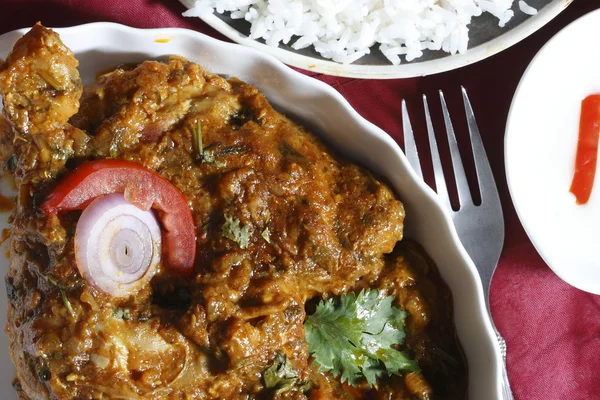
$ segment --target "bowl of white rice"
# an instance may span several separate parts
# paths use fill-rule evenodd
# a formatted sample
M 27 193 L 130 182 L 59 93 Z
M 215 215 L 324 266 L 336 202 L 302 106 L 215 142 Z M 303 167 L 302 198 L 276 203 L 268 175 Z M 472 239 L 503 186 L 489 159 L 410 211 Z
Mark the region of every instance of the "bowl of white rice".
M 183 16 L 197 17 L 233 41 L 255 48 L 272 55 L 287 64 L 304 69 L 336 76 L 383 79 L 423 76 L 455 69 L 481 60 L 497 53 L 519 42 L 549 22 L 570 4 L 573 0 L 180 0 L 188 9 Z

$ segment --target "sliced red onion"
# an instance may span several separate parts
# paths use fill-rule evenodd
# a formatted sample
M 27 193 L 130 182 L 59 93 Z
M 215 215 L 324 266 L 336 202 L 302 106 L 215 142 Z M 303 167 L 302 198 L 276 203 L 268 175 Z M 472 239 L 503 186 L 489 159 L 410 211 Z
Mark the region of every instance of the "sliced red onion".
M 94 287 L 114 297 L 121 297 L 134 294 L 151 279 L 156 272 L 161 255 L 161 230 L 155 215 L 150 211 L 144 211 L 128 202 L 120 192 L 98 197 L 85 208 L 78 221 L 75 236 L 75 259 L 81 275 Z

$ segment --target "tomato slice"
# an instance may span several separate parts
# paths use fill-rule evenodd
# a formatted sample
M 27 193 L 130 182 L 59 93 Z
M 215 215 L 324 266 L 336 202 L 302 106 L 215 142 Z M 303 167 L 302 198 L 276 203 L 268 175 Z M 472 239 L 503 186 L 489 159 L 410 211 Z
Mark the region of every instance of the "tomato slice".
M 135 162 L 112 159 L 85 162 L 61 180 L 40 206 L 43 212 L 50 215 L 72 210 L 82 210 L 98 196 L 113 193 L 124 193 L 125 198 L 131 203 L 143 210 L 156 209 L 165 231 L 163 235 L 164 251 L 169 267 L 180 272 L 193 272 L 196 248 L 195 226 L 190 208 L 182 192 L 172 184 L 155 172 Z

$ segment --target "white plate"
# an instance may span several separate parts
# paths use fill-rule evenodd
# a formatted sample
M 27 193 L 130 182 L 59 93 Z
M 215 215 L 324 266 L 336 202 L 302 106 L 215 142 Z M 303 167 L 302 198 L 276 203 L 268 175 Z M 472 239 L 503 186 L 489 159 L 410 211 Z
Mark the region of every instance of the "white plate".
M 438 265 L 440 272 L 452 291 L 455 304 L 455 322 L 469 365 L 469 399 L 500 399 L 500 353 L 484 306 L 482 286 L 474 266 L 458 239 L 449 215 L 443 209 L 434 193 L 414 174 L 397 144 L 384 132 L 360 116 L 339 93 L 326 84 L 294 71 L 272 57 L 242 46 L 222 42 L 192 31 L 180 29 L 141 30 L 108 23 L 96 23 L 58 30 L 65 43 L 73 50 L 80 61 L 80 72 L 85 83 L 90 83 L 99 72 L 123 63 L 138 62 L 171 54 L 181 55 L 201 64 L 211 71 L 238 77 L 257 86 L 276 108 L 297 119 L 306 122 L 328 142 L 355 160 L 386 176 L 405 204 L 407 215 L 406 223 L 407 235 L 420 241 Z M 7 337 L 2 333 L 0 343 L 0 387 L 7 388 L 14 372 L 7 353 Z M 25 31 L 21 30 L 0 36 L 0 57 L 4 57 L 13 44 Z M 6 296 L 0 296 L 0 327 L 5 323 Z M 168 43 L 157 43 L 156 38 L 169 38 Z M 0 269 L 6 270 L 7 262 L 1 260 Z M 8 395 L 3 395 L 1 399 L 9 399 Z
M 526 231 L 537 250 L 553 271 L 566 282 L 580 289 L 600 295 L 600 168 L 598 168 L 591 198 L 586 205 L 576 205 L 575 198 L 569 191 L 574 170 L 581 102 L 587 95 L 600 92 L 600 51 L 596 48 L 600 37 L 600 9 L 586 15 L 566 27 L 547 43 L 532 61 L 521 80 L 513 100 L 507 124 L 505 140 L 505 155 L 507 178 L 515 208 Z
M 312 47 L 300 50 L 294 50 L 289 46 L 271 47 L 259 41 L 248 38 L 249 24 L 244 20 L 233 20 L 225 15 L 213 14 L 201 17 L 203 21 L 222 34 L 235 42 L 258 49 L 277 58 L 284 63 L 300 68 L 330 75 L 359 78 L 380 79 L 405 78 L 430 75 L 459 68 L 482 60 L 506 49 L 526 38 L 549 22 L 568 6 L 574 0 L 526 0 L 528 4 L 539 10 L 535 16 L 526 15 L 518 8 L 518 0 L 514 0 L 512 9 L 515 15 L 503 29 L 498 26 L 498 19 L 486 13 L 474 19 L 469 26 L 469 50 L 465 53 L 451 56 L 446 53 L 426 51 L 424 56 L 412 62 L 404 62 L 394 67 L 380 52 L 374 51 L 352 64 L 342 64 L 322 58 Z M 196 0 L 180 0 L 186 7 L 191 8 Z

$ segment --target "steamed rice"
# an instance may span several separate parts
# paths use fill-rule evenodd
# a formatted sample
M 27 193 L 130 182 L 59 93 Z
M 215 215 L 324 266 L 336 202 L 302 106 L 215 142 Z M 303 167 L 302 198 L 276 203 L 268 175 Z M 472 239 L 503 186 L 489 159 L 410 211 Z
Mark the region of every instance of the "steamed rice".
M 263 39 L 267 45 L 278 47 L 279 43 L 290 44 L 295 50 L 311 46 L 324 57 L 342 63 L 351 63 L 368 54 L 373 46 L 378 45 L 381 52 L 395 65 L 400 64 L 402 56 L 407 62 L 422 57 L 424 50 L 440 50 L 452 54 L 466 52 L 468 44 L 468 27 L 472 18 L 488 12 L 498 19 L 499 26 L 503 27 L 514 15 L 512 8 L 513 0 L 221 0 L 197 0 L 192 8 L 182 15 L 192 17 L 199 17 L 216 12 L 222 14 L 229 11 L 232 19 L 245 19 L 251 23 L 250 39 Z M 536 10 L 519 0 L 519 10 L 528 14 L 535 14 Z
M 528 5 L 525 1 L 521 0 L 519 0 L 519 7 L 522 12 L 529 15 L 533 15 L 537 14 L 537 10 L 534 8 Z

